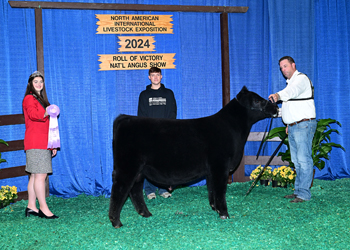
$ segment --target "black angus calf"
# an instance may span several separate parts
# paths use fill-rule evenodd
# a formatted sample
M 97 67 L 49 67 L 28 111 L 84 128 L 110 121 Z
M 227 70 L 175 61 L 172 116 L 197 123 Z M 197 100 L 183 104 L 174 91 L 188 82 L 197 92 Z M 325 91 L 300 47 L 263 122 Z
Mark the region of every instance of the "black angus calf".
M 114 160 L 113 183 L 110 200 L 109 218 L 115 228 L 121 227 L 120 214 L 123 204 L 129 195 L 137 212 L 144 217 L 152 216 L 147 207 L 143 195 L 143 183 L 145 177 L 160 187 L 169 187 L 190 182 L 202 177 L 206 177 L 210 207 L 217 212 L 223 220 L 228 217 L 226 200 L 227 178 L 230 172 L 234 172 L 239 165 L 243 155 L 244 147 L 253 124 L 260 120 L 277 115 L 278 107 L 254 93 L 243 87 L 239 94 L 217 113 L 211 116 L 196 119 L 178 120 L 145 118 L 126 115 L 121 115 L 116 118 L 113 125 L 113 152 Z

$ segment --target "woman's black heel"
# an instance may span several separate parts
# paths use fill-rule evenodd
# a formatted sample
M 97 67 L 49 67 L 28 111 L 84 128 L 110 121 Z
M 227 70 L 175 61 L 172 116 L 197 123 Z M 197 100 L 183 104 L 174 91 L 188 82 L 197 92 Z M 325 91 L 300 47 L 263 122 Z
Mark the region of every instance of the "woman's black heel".
M 25 216 L 28 217 L 31 215 L 35 216 L 39 216 L 39 213 L 34 211 L 31 209 L 27 207 L 25 211 Z
M 54 215 L 50 216 L 50 217 L 45 215 L 39 208 L 39 214 L 38 212 L 39 217 L 47 219 L 55 219 L 60 218 L 58 216 Z

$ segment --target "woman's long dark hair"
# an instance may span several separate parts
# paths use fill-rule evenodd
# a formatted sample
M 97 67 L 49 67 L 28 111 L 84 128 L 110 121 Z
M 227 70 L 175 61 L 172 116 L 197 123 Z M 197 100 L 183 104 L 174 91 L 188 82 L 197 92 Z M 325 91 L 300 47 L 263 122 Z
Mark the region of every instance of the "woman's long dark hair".
M 28 80 L 27 88 L 24 97 L 30 94 L 34 94 L 37 99 L 43 104 L 45 108 L 50 105 L 50 104 L 47 97 L 45 85 L 44 77 L 39 71 L 35 71 L 35 72 L 31 74 Z M 42 89 L 39 94 L 35 89 L 33 85 L 33 81 L 35 77 L 41 77 L 43 81 L 43 89 Z

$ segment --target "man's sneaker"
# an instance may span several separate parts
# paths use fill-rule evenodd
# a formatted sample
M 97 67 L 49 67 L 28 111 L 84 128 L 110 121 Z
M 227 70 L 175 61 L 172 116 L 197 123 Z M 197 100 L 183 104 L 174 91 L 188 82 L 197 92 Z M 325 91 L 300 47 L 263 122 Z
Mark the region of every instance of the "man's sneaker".
M 284 196 L 284 198 L 291 199 L 293 199 L 297 197 L 297 195 L 293 194 L 289 195 Z
M 150 199 L 155 199 L 156 197 L 155 193 L 149 193 L 151 194 L 147 195 L 147 198 Z
M 168 192 L 165 192 L 159 195 L 162 196 L 164 198 L 172 197 L 170 196 L 172 195 Z

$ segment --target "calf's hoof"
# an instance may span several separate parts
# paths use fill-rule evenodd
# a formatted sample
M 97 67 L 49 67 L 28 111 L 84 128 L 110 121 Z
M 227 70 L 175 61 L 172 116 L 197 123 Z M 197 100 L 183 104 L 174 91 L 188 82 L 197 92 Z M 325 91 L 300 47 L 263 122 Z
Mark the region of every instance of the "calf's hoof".
M 147 218 L 153 215 L 149 212 L 140 212 L 139 214 L 144 217 Z
M 228 219 L 229 217 L 225 215 L 221 215 L 220 218 L 223 219 Z
M 112 226 L 115 228 L 119 228 L 123 226 L 123 224 L 119 221 L 116 222 L 112 221 L 110 222 L 112 222 Z
M 217 211 L 215 208 L 214 204 L 210 204 L 210 205 L 212 209 L 212 210 Z

